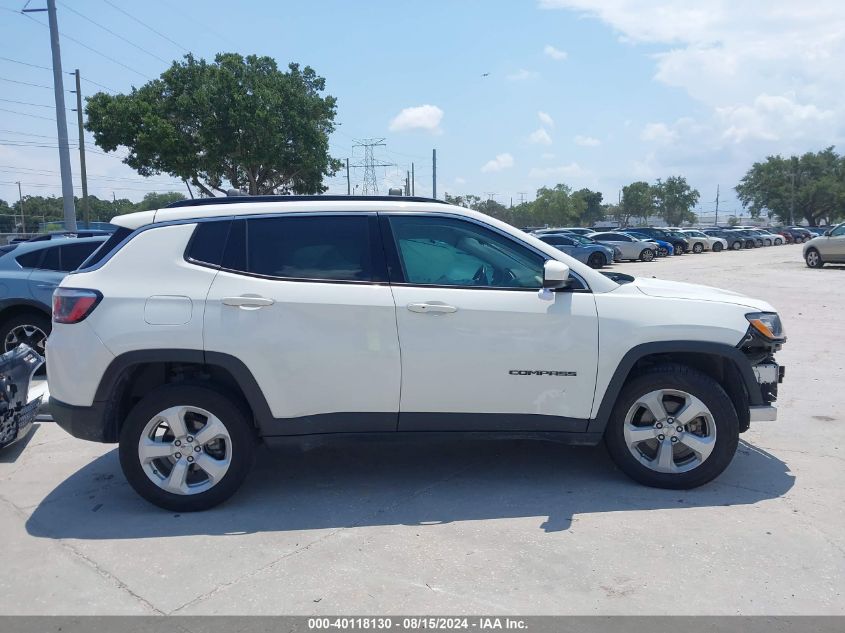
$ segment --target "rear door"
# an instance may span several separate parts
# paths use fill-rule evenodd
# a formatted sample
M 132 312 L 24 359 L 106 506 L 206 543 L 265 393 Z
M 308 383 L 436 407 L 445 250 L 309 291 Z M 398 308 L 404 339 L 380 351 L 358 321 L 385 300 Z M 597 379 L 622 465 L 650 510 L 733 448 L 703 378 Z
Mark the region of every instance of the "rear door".
M 258 383 L 274 418 L 265 434 L 278 435 L 349 431 L 395 431 L 399 404 L 400 364 L 395 308 L 387 276 L 376 214 L 294 214 L 234 219 L 220 270 L 213 281 L 207 298 L 204 322 L 204 343 L 207 356 L 222 352 L 242 361 Z

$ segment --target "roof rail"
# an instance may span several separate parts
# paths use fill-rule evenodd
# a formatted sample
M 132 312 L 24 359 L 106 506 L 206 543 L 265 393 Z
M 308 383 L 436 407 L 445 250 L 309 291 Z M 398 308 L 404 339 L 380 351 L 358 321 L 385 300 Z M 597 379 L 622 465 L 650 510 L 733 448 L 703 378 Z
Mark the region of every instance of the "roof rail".
M 332 202 L 343 201 L 400 202 L 421 202 L 443 204 L 449 204 L 442 200 L 421 197 L 403 196 L 360 196 L 338 195 L 240 195 L 234 196 L 203 198 L 175 201 L 163 208 L 185 207 L 224 204 L 236 204 L 270 202 L 288 202 L 321 201 Z

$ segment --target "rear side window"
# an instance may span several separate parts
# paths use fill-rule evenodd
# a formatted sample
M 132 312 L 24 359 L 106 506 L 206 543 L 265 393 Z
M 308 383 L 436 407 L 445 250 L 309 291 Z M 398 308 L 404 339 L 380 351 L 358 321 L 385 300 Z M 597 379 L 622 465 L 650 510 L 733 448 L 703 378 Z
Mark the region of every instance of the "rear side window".
M 43 253 L 40 249 L 22 254 L 16 257 L 16 261 L 24 268 L 37 268 L 41 260 Z
M 101 242 L 95 242 L 84 242 L 64 245 L 60 247 L 60 271 L 69 272 L 77 270 L 81 265 L 101 244 Z
M 194 262 L 219 266 L 221 261 L 231 225 L 231 220 L 198 223 L 186 252 L 186 258 Z
M 375 270 L 373 254 L 371 219 L 368 215 L 344 216 L 291 216 L 237 220 L 233 222 L 222 266 L 227 269 L 276 278 L 335 281 L 374 281 L 381 277 Z
M 99 263 L 118 248 L 122 241 L 132 233 L 132 230 L 124 227 L 118 227 L 104 243 L 86 260 L 77 268 L 90 268 Z
M 59 246 L 49 248 L 45 249 L 43 257 L 38 267 L 38 268 L 43 270 L 60 271 L 62 270 L 61 263 L 60 250 Z

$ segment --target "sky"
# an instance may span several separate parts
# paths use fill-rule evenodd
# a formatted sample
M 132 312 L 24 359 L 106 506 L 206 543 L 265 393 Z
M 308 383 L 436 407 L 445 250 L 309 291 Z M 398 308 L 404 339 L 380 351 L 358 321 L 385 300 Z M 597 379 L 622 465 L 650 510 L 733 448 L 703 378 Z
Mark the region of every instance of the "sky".
M 718 185 L 722 212 L 740 213 L 733 188 L 750 166 L 768 155 L 800 153 L 840 145 L 845 134 L 845 3 L 840 0 L 707 0 L 428 0 L 424 1 L 254 0 L 248 3 L 217 0 L 57 0 L 63 71 L 81 70 L 83 96 L 103 89 L 124 93 L 156 76 L 188 51 L 207 59 L 222 51 L 273 56 L 283 66 L 292 61 L 311 66 L 326 79 L 326 92 L 338 98 L 337 127 L 329 146 L 334 157 L 360 164 L 364 155 L 356 140 L 385 139 L 375 158 L 394 167 L 378 167 L 380 193 L 401 182 L 413 162 L 417 195 L 432 194 L 432 149 L 437 149 L 437 194 L 489 196 L 504 204 L 533 199 L 538 188 L 559 183 L 602 191 L 605 201 L 615 202 L 624 184 L 682 174 L 701 193 L 700 214 L 713 212 Z M 60 194 L 49 40 L 45 13 L 18 14 L 27 0 L 0 0 L 0 199 L 16 200 L 18 180 L 25 194 Z M 85 133 L 90 194 L 138 200 L 148 191 L 185 191 L 184 184 L 164 174 L 145 179 L 121 163 L 119 155 L 102 153 Z M 68 111 L 74 185 L 80 192 L 76 113 Z M 330 193 L 346 193 L 345 172 L 327 180 Z M 352 186 L 362 184 L 364 170 L 352 169 Z M 45 0 L 30 0 L 29 8 L 45 7 Z M 66 93 L 67 108 L 74 108 L 75 94 Z M 65 90 L 73 90 L 73 76 L 66 74 Z

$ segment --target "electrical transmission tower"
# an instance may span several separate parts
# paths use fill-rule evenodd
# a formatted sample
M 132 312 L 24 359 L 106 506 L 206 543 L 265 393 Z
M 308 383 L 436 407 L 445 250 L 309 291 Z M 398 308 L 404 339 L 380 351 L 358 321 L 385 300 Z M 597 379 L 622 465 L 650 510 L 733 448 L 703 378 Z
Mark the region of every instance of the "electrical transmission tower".
M 378 182 L 376 174 L 376 168 L 381 167 L 393 167 L 396 165 L 392 163 L 377 162 L 375 156 L 375 148 L 386 146 L 384 138 L 371 138 L 367 139 L 361 139 L 354 142 L 353 147 L 364 147 L 364 156 L 362 162 L 352 166 L 363 169 L 362 195 L 376 195 L 379 193 L 378 188 Z

